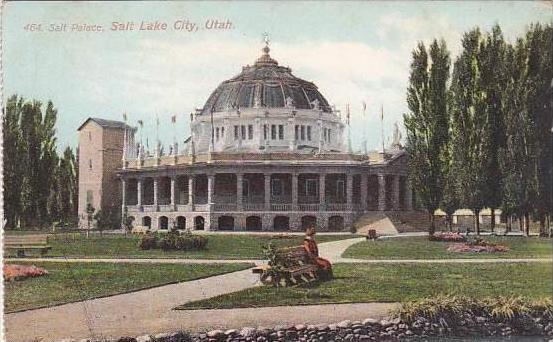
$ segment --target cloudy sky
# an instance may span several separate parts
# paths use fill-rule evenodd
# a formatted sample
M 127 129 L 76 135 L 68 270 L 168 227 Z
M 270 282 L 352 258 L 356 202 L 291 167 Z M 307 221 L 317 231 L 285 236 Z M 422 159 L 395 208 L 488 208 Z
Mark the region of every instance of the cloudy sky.
M 271 55 L 282 65 L 290 66 L 295 75 L 315 83 L 330 103 L 343 110 L 348 102 L 352 110 L 352 132 L 354 147 L 358 148 L 366 134 L 369 148 L 377 148 L 380 143 L 380 125 L 378 113 L 382 104 L 385 114 L 385 135 L 390 137 L 394 121 L 401 125 L 402 115 L 407 111 L 405 98 L 411 51 L 419 41 L 429 42 L 434 38 L 444 38 L 454 57 L 459 52 L 461 34 L 477 25 L 486 30 L 496 23 L 500 23 L 507 39 L 514 40 L 532 22 L 550 23 L 552 19 L 551 2 L 529 1 L 399 2 L 309 2 L 122 2 L 80 3 L 10 2 L 4 5 L 3 20 L 5 95 L 17 94 L 44 101 L 52 99 L 59 112 L 58 127 L 59 149 L 77 144 L 76 128 L 89 116 L 121 120 L 123 112 L 127 112 L 131 125 L 142 119 L 146 125 L 144 133 L 154 139 L 155 116 L 160 118 L 160 135 L 165 143 L 171 142 L 174 129 L 183 138 L 188 135 L 187 115 L 196 108 L 202 107 L 208 96 L 220 82 L 239 73 L 243 65 L 252 64 L 261 53 L 263 32 L 269 32 L 271 41 Z M 196 32 L 172 29 L 177 20 L 192 22 L 203 28 L 208 20 L 231 21 L 233 29 L 221 30 L 200 29 Z M 146 32 L 138 30 L 141 21 L 167 23 L 167 31 Z M 102 25 L 103 32 L 71 32 L 72 24 Z M 111 31 L 112 22 L 134 22 L 135 31 Z M 50 32 L 50 26 L 68 24 L 65 32 Z M 25 29 L 28 24 L 41 24 L 41 31 L 30 31 Z M 170 116 L 178 114 L 176 128 L 170 125 Z M 362 101 L 368 104 L 366 116 L 362 116 Z

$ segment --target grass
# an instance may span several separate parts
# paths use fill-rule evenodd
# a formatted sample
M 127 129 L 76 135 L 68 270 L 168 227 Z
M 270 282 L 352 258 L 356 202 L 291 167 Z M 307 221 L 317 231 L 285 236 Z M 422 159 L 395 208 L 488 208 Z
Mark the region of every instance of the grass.
M 172 264 L 157 264 L 153 267 L 148 264 L 83 263 L 72 263 L 42 262 L 33 264 L 44 268 L 50 273 L 44 276 L 20 281 L 4 282 L 4 291 L 5 311 L 10 312 L 56 305 L 112 295 L 173 283 L 192 280 L 245 269 L 252 266 L 246 263 L 226 264 L 196 264 L 192 265 Z
M 222 235 L 212 234 L 206 235 L 208 239 L 207 249 L 196 251 L 163 251 L 159 249 L 151 250 L 139 250 L 138 245 L 141 238 L 137 236 L 111 235 L 91 235 L 88 239 L 84 236 L 74 235 L 62 235 L 50 236 L 48 242 L 52 248 L 46 256 L 57 256 L 99 258 L 191 258 L 214 259 L 263 259 L 262 247 L 270 242 L 274 243 L 278 247 L 294 246 L 302 244 L 303 236 L 277 235 Z M 353 237 L 350 233 L 341 235 L 327 235 L 317 236 L 318 243 L 339 240 Z
M 208 299 L 184 304 L 176 309 L 221 309 L 225 308 L 320 304 L 331 303 L 389 302 L 413 300 L 444 294 L 466 295 L 475 298 L 515 295 L 527 296 L 531 298 L 551 297 L 553 285 L 553 271 L 551 263 L 530 263 L 526 264 L 421 264 L 417 265 L 401 264 L 337 264 L 334 268 L 335 278 L 328 282 L 319 283 L 309 286 L 278 288 L 267 286 L 253 288 Z
M 541 258 L 553 256 L 553 245 L 552 240 L 547 238 L 527 237 L 484 237 L 485 241 L 501 244 L 509 247 L 511 251 L 500 253 L 465 253 L 447 252 L 448 242 L 441 242 L 429 241 L 427 237 L 413 237 L 411 238 L 394 238 L 360 242 L 348 248 L 343 255 L 344 257 L 362 259 L 439 259 L 462 258 Z

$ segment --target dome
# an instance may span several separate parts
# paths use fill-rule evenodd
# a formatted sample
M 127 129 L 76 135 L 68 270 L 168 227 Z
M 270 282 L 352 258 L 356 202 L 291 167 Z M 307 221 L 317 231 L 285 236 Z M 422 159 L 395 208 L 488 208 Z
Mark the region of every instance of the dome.
M 272 59 L 269 54 L 269 47 L 265 46 L 261 57 L 257 59 L 253 66 L 245 66 L 240 74 L 221 83 L 210 96 L 200 114 L 207 114 L 211 111 L 218 112 L 242 108 L 289 108 L 293 107 L 297 109 L 317 109 L 327 112 L 331 112 L 330 106 L 314 84 L 296 77 L 291 72 L 291 68 L 279 66 L 276 60 Z

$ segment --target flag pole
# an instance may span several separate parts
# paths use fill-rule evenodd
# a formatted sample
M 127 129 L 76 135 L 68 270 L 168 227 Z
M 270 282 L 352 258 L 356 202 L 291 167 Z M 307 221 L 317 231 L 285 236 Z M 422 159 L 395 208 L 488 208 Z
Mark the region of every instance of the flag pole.
M 383 120 L 384 116 L 383 103 L 381 106 L 381 132 L 382 150 L 383 155 L 385 152 L 384 134 L 384 129 Z
M 368 154 L 367 145 L 367 139 L 366 120 L 366 102 L 363 101 L 363 140 L 364 154 L 366 155 Z

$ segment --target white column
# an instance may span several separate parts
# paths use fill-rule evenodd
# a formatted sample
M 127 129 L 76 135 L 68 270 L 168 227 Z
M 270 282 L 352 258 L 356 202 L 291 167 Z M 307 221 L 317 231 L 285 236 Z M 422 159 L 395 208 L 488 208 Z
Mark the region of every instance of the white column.
M 236 182 L 237 188 L 236 199 L 237 209 L 238 211 L 242 211 L 243 205 L 243 174 L 241 173 L 237 173 L 236 176 Z
M 353 187 L 353 175 L 348 173 L 346 176 L 346 193 L 347 209 L 350 210 L 352 209 L 352 205 Z
M 143 182 L 142 178 L 138 178 L 137 181 L 137 205 L 139 208 L 139 210 L 142 206 L 142 194 Z
M 326 183 L 325 185 L 326 175 L 324 174 L 320 174 L 319 177 L 319 208 L 324 211 L 326 206 L 325 199 L 325 189 Z
M 400 208 L 400 176 L 396 174 L 393 178 L 393 187 L 392 192 L 393 192 L 392 196 L 393 204 L 393 209 L 395 210 L 399 210 Z
M 294 210 L 294 211 L 298 209 L 298 174 L 296 173 L 292 173 L 291 176 L 292 185 L 291 183 L 292 197 L 292 210 Z
M 194 195 L 194 186 L 195 180 L 194 175 L 190 174 L 188 176 L 188 205 L 191 206 L 191 210 L 193 210 L 195 196 Z
M 122 204 L 121 202 L 122 208 L 122 212 L 121 210 L 122 215 L 124 214 L 126 206 L 126 201 L 127 203 L 126 197 L 126 193 L 127 189 L 126 185 L 126 181 L 123 177 L 121 180 L 122 198 Z
M 266 212 L 271 210 L 271 175 L 270 173 L 266 173 L 265 175 L 264 173 L 264 186 L 265 208 Z
M 367 206 L 368 188 L 367 190 L 368 184 L 368 175 L 364 172 L 361 176 L 360 186 L 361 186 L 360 192 L 361 202 L 361 210 L 363 211 L 367 210 Z
M 209 174 L 207 175 L 208 181 L 208 191 L 207 204 L 211 205 L 213 202 L 214 196 L 213 198 L 214 190 L 214 179 L 215 175 L 213 174 Z
M 289 118 L 287 124 L 287 131 L 289 143 L 289 150 L 292 151 L 296 149 L 295 130 L 295 119 L 293 118 Z
M 154 207 L 154 211 L 158 211 L 158 192 L 159 194 L 158 187 L 158 179 L 159 178 L 155 177 L 153 179 L 153 184 L 154 200 L 154 204 L 153 202 Z
M 176 176 L 171 176 L 170 181 L 170 194 L 171 198 L 170 200 L 171 207 L 174 211 L 176 204 L 175 198 L 176 192 Z
M 386 179 L 384 174 L 379 174 L 378 177 L 379 192 L 378 201 L 378 210 L 383 211 L 387 209 L 386 206 Z

